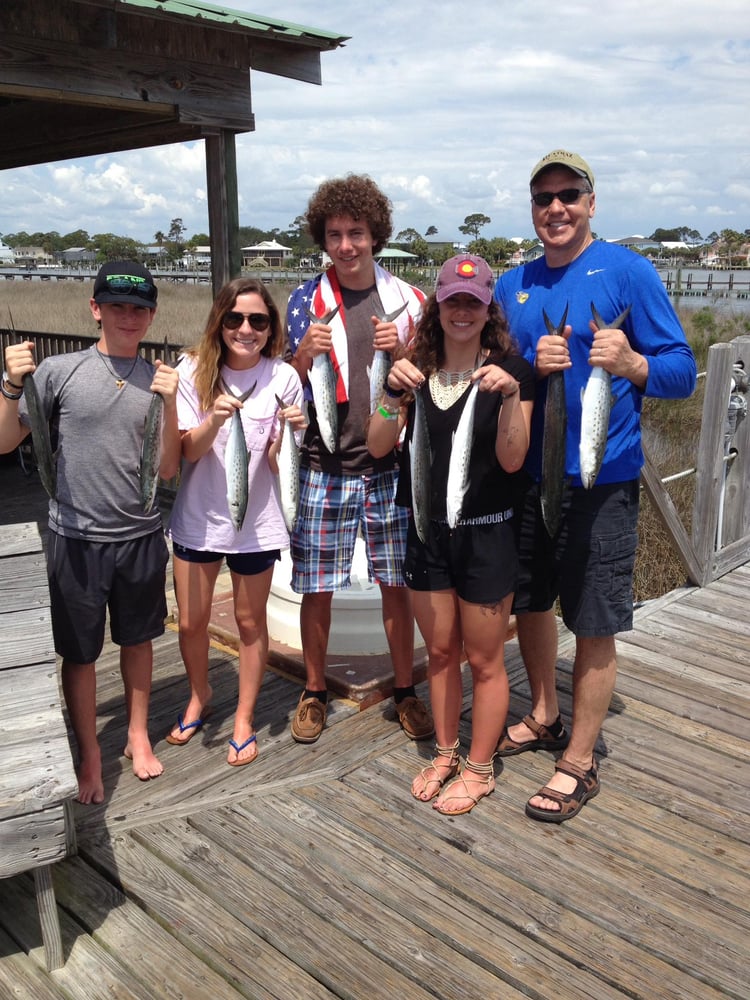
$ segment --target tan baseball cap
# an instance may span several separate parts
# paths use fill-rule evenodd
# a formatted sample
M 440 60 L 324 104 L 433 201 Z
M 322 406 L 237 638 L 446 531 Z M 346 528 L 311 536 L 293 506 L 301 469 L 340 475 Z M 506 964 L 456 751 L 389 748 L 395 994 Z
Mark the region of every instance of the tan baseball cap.
M 530 184 L 534 183 L 535 178 L 544 170 L 551 167 L 558 166 L 568 169 L 587 180 L 593 189 L 594 185 L 594 176 L 593 172 L 585 160 L 579 155 L 569 151 L 558 149 L 547 154 L 535 165 L 531 173 Z

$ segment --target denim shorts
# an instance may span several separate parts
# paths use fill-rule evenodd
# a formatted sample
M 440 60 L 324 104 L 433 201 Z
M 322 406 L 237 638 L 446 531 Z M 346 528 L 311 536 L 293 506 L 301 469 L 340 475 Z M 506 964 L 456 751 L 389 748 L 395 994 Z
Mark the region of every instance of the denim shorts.
M 388 586 L 404 586 L 403 564 L 409 512 L 394 503 L 399 473 L 395 470 L 369 475 L 338 475 L 302 468 L 300 472 L 300 500 L 297 524 L 291 538 L 291 553 L 293 562 L 292 589 L 295 593 L 324 593 L 351 587 L 351 570 L 356 539 L 360 530 L 366 544 L 369 581 Z
M 48 536 L 47 559 L 53 631 L 56 653 L 73 664 L 86 664 L 96 662 L 103 647 L 106 615 L 109 608 L 111 639 L 118 646 L 135 646 L 164 634 L 167 611 L 165 586 L 168 549 L 162 531 L 157 531 L 132 540 L 117 542 L 95 542 L 63 536 L 51 531 Z
M 585 489 L 581 487 L 565 490 L 560 528 L 555 540 L 550 538 L 542 522 L 538 483 L 527 492 L 519 524 L 519 544 L 520 568 L 513 609 L 514 613 L 549 611 L 558 597 L 564 625 L 575 635 L 582 637 L 608 637 L 633 628 L 633 573 L 638 536 L 639 479 Z

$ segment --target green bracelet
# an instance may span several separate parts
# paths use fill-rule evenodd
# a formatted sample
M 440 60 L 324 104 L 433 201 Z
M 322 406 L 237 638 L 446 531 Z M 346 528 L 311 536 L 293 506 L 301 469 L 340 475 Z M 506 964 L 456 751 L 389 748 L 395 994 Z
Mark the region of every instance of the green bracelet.
M 388 410 L 385 406 L 382 405 L 378 407 L 377 411 L 384 419 L 389 420 L 396 420 L 398 416 L 398 412 L 392 412 Z

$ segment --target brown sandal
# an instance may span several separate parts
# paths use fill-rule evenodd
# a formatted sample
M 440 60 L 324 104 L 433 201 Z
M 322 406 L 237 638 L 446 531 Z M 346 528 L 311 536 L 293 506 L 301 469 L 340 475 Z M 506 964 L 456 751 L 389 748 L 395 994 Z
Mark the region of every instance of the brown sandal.
M 504 729 L 496 748 L 496 754 L 503 757 L 519 754 L 527 751 L 546 750 L 550 751 L 561 750 L 567 747 L 569 741 L 569 737 L 562 723 L 560 715 L 548 726 L 537 722 L 531 713 L 521 720 L 530 730 L 536 734 L 536 738 L 520 743 L 513 740 L 509 735 L 507 728 Z
M 576 779 L 576 787 L 574 791 L 566 794 L 546 786 L 539 790 L 536 795 L 558 802 L 560 808 L 552 810 L 534 806 L 527 802 L 525 810 L 528 817 L 544 822 L 561 823 L 574 817 L 588 800 L 596 796 L 600 789 L 596 759 L 592 760 L 592 767 L 588 770 L 584 770 L 565 760 L 556 761 L 555 769 Z
M 494 766 L 492 760 L 486 763 L 474 762 L 467 756 L 462 772 L 446 787 L 433 808 L 443 815 L 452 816 L 468 813 L 476 806 L 481 799 L 491 794 L 495 790 L 494 773 Z M 451 789 L 458 787 L 459 783 L 464 787 L 455 798 L 471 800 L 469 805 L 459 809 L 452 809 L 443 807 L 442 802 L 447 803 L 452 800 L 447 796 Z M 469 790 L 468 783 L 477 784 L 483 786 L 478 795 L 474 795 Z
M 436 758 L 420 771 L 414 781 L 422 780 L 422 787 L 419 793 L 415 792 L 413 782 L 412 789 L 412 794 L 418 801 L 427 802 L 438 795 L 443 785 L 457 774 L 460 762 L 459 749 L 459 740 L 457 739 L 451 747 L 442 747 L 436 744 Z M 449 763 L 439 763 L 437 757 L 449 758 Z M 442 777 L 437 768 L 447 769 L 448 773 Z M 428 786 L 435 784 L 435 787 L 431 794 L 427 795 Z

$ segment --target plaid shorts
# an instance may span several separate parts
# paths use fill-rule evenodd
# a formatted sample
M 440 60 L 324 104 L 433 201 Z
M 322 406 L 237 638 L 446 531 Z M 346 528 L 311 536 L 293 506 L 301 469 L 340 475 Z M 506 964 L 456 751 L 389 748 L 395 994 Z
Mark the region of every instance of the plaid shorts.
M 366 544 L 369 580 L 380 585 L 404 586 L 403 568 L 409 512 L 394 503 L 398 478 L 397 470 L 366 476 L 335 475 L 302 467 L 300 471 L 300 500 L 297 524 L 291 538 L 293 569 L 291 588 L 296 593 L 320 593 L 346 589 L 351 586 L 351 570 L 357 534 L 360 530 Z

